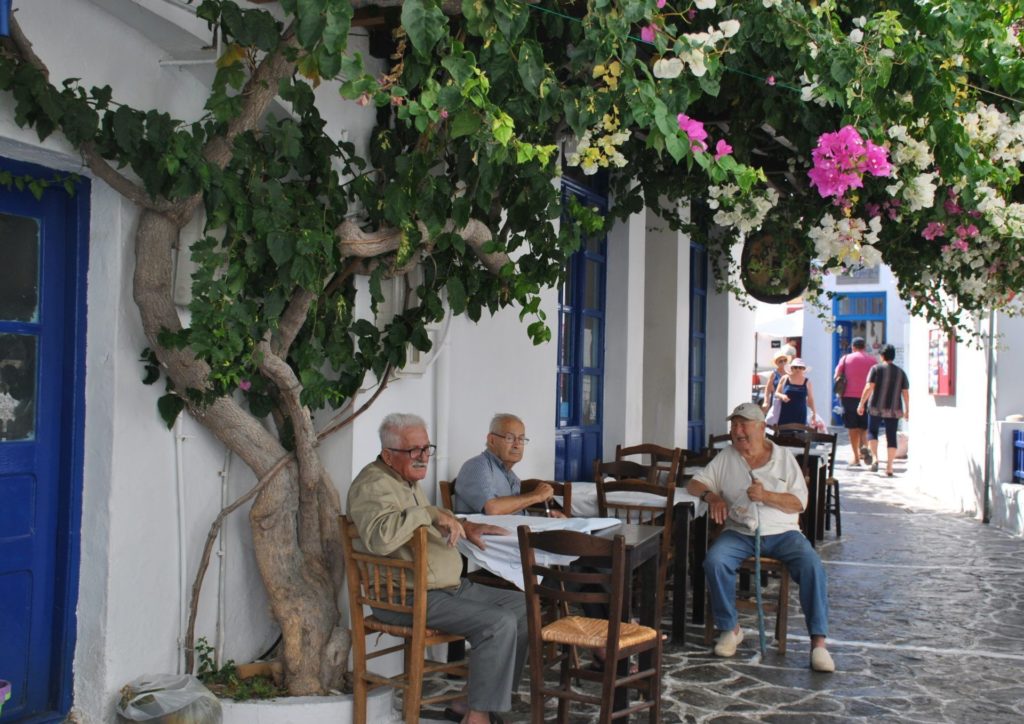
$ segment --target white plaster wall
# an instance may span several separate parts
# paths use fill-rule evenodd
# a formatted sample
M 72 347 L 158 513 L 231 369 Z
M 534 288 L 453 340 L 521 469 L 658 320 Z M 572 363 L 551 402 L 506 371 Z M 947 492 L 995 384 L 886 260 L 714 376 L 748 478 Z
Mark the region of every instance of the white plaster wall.
M 716 291 L 712 283 L 708 296 L 707 327 L 707 388 L 705 408 L 706 434 L 721 434 L 728 431 L 727 414 L 739 404 L 752 399 L 751 367 L 755 349 L 755 310 L 741 304 L 733 295 Z M 741 246 L 736 245 L 735 252 L 738 258 Z
M 643 342 L 643 424 L 642 437 L 622 440 L 626 445 L 647 442 L 673 447 L 686 447 L 688 349 L 689 344 L 689 239 L 680 233 L 671 230 L 666 222 L 651 211 L 646 218 L 647 230 L 645 272 L 643 287 L 645 336 Z
M 616 445 L 641 440 L 643 432 L 643 408 L 645 300 L 643 295 L 646 264 L 646 212 L 630 216 L 627 222 L 617 224 L 609 231 L 606 295 L 603 451 L 614 451 Z
M 525 323 L 519 321 L 518 310 L 504 309 L 491 317 L 485 314 L 477 324 L 464 317 L 453 320 L 450 338 L 447 433 L 449 453 L 444 466 L 444 479 L 451 479 L 468 458 L 478 454 L 484 449 L 490 420 L 496 412 L 509 412 L 523 419 L 530 442 L 514 471 L 522 479 L 533 477 L 551 479 L 554 473 L 554 449 L 557 331 L 557 289 L 543 291 L 542 308 L 552 329 L 552 341 L 535 346 L 528 337 Z
M 916 317 L 910 323 L 909 351 L 906 368 L 910 383 L 910 426 L 911 436 L 907 479 L 926 492 L 952 508 L 981 516 L 985 451 L 986 357 L 984 351 L 963 343 L 957 344 L 956 359 L 955 396 L 939 397 L 928 394 L 927 385 L 928 355 L 928 332 L 934 326 Z

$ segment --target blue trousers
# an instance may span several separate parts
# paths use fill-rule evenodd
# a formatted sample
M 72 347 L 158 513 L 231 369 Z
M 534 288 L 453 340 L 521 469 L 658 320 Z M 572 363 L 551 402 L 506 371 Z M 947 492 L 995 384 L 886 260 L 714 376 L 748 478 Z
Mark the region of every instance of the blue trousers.
M 828 636 L 827 576 L 819 557 L 805 536 L 798 531 L 790 531 L 761 537 L 761 555 L 782 561 L 799 587 L 800 602 L 810 636 Z M 755 536 L 742 534 L 732 530 L 724 530 L 707 552 L 704 567 L 715 628 L 722 631 L 734 629 L 737 625 L 736 598 L 736 576 L 741 562 L 754 554 Z

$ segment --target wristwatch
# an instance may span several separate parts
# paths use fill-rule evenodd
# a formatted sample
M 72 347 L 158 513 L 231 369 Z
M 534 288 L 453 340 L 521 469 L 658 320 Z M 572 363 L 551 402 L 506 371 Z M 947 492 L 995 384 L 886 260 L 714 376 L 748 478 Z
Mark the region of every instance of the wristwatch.
M 713 491 L 709 490 L 706 490 L 700 494 L 699 499 L 702 502 L 706 502 L 706 497 Z

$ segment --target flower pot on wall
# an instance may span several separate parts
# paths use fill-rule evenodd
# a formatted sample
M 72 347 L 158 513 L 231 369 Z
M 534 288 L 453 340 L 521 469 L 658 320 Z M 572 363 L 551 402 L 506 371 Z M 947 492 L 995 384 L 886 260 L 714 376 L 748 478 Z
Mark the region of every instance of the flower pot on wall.
M 740 268 L 742 283 L 747 292 L 757 300 L 768 303 L 783 303 L 800 295 L 807 287 L 810 280 L 810 255 L 802 241 L 794 236 L 761 232 L 748 237 L 743 246 Z

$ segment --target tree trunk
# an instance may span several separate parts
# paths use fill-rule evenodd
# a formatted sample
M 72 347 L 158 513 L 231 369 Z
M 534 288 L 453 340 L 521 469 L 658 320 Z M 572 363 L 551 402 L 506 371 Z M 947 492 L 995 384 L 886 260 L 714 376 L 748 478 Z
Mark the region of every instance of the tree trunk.
M 281 627 L 287 688 L 292 695 L 322 694 L 339 686 L 347 665 L 349 634 L 339 616 L 343 568 L 337 517 L 340 513 L 340 498 L 329 477 L 321 472 L 313 478 L 305 506 L 300 506 L 300 465 L 294 462 L 283 467 L 255 499 L 250 513 L 256 558 L 274 615 Z M 184 397 L 185 389 L 206 389 L 209 368 L 188 351 L 163 348 L 157 339 L 161 331 L 178 331 L 182 326 L 173 302 L 172 251 L 180 233 L 180 214 L 173 216 L 144 209 L 137 228 L 134 294 L 142 319 L 145 334 L 174 387 Z M 259 479 L 287 452 L 259 421 L 229 397 L 221 397 L 203 408 L 186 401 L 186 410 L 249 466 Z M 295 426 L 296 436 L 313 434 L 311 426 Z M 315 439 L 300 441 L 307 448 L 315 446 Z

